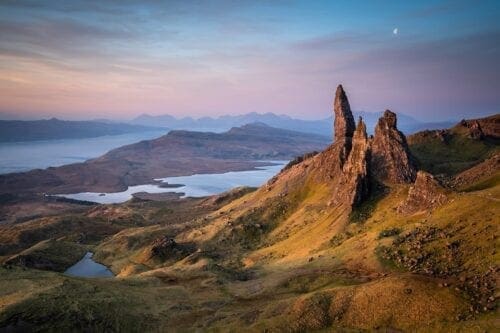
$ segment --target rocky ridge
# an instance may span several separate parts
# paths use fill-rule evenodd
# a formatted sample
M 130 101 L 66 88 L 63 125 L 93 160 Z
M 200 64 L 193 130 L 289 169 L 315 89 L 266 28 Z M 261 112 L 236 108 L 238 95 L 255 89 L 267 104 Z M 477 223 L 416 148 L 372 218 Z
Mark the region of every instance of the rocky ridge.
M 467 130 L 470 138 L 478 140 L 485 138 L 483 137 L 500 138 L 500 115 L 499 114 L 485 118 L 479 119 L 463 120 L 454 127 L 458 128 L 462 128 Z

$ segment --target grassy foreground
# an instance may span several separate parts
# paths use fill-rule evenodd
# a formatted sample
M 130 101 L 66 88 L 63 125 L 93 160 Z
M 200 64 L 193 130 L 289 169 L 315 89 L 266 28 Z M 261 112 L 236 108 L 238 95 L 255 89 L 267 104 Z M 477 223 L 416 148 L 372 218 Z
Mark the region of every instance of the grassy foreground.
M 244 191 L 221 198 L 164 204 L 138 201 L 121 205 L 91 208 L 81 219 L 93 221 L 85 237 L 42 240 L 19 253 L 25 255 L 35 255 L 61 263 L 76 255 L 79 249 L 93 249 L 98 260 L 110 266 L 120 277 L 113 279 L 89 279 L 68 277 L 59 273 L 31 268 L 13 263 L 0 268 L 0 330 L 25 331 L 214 331 L 297 331 L 322 330 L 343 332 L 364 330 L 434 332 L 482 332 L 498 330 L 496 288 L 498 253 L 498 222 L 500 214 L 500 186 L 497 173 L 473 184 L 464 192 L 448 192 L 446 204 L 431 210 L 403 216 L 396 208 L 406 197 L 408 186 L 397 186 L 375 198 L 351 218 L 327 206 L 328 189 L 315 185 L 314 178 L 279 200 L 269 200 L 269 194 L 277 193 L 294 178 L 254 192 Z M 178 256 L 152 256 L 152 240 L 165 235 L 174 238 L 178 246 L 195 245 Z M 20 236 L 28 226 L 24 224 L 11 233 L 25 242 L 31 239 Z M 65 224 L 77 233 L 82 231 L 78 223 Z M 40 225 L 46 228 L 46 224 L 34 221 L 30 235 Z

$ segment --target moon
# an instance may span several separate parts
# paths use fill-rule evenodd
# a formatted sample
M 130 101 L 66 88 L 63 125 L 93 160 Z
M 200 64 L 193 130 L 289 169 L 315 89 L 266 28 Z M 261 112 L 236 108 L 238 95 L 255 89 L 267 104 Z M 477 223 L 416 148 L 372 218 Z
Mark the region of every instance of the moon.
M 393 29 L 393 34 L 396 35 L 398 34 L 398 28 L 397 27 Z

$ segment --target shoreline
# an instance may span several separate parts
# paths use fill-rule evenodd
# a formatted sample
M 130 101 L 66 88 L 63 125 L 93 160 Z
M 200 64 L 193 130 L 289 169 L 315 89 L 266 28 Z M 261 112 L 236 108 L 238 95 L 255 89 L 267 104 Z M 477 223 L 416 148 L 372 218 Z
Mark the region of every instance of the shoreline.
M 91 202 L 99 204 L 116 204 L 125 202 L 134 198 L 138 198 L 147 196 L 164 195 L 171 193 L 181 198 L 194 197 L 204 197 L 219 194 L 235 187 L 260 185 L 264 182 L 270 179 L 280 171 L 289 161 L 277 160 L 275 161 L 258 161 L 267 164 L 256 166 L 251 169 L 234 171 L 228 171 L 217 173 L 196 173 L 185 176 L 178 176 L 159 178 L 155 178 L 151 184 L 144 184 L 128 186 L 126 190 L 117 192 L 107 192 L 105 191 L 93 192 L 88 191 L 84 192 L 69 193 L 46 194 L 47 196 L 61 198 L 83 202 Z M 239 179 L 236 184 L 232 178 L 236 176 Z M 214 182 L 218 185 L 211 185 L 210 181 Z

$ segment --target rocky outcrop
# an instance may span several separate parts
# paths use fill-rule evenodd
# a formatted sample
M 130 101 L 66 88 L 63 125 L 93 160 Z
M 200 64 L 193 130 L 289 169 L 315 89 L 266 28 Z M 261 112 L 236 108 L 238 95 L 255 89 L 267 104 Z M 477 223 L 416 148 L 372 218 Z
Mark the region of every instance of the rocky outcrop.
M 375 130 L 375 134 L 372 143 L 371 166 L 373 175 L 375 179 L 381 182 L 398 183 L 409 183 L 415 181 L 416 171 L 415 162 L 409 150 L 406 138 L 403 133 L 397 129 L 397 119 L 396 114 L 387 109 L 379 120 Z
M 370 194 L 370 185 L 373 181 L 395 183 L 409 183 L 415 181 L 416 171 L 414 161 L 409 151 L 405 135 L 397 129 L 397 119 L 396 114 L 388 110 L 384 114 L 380 119 L 375 129 L 375 135 L 374 139 L 368 139 L 366 132 L 366 126 L 361 117 L 356 128 L 354 124 L 352 114 L 346 94 L 340 84 L 336 92 L 334 107 L 335 120 L 334 125 L 334 144 L 325 153 L 332 166 L 333 173 L 332 182 L 335 192 L 332 202 L 336 205 L 344 204 L 352 208 L 362 203 Z
M 470 138 L 477 140 L 480 140 L 484 138 L 484 134 L 478 121 L 473 121 L 470 126 L 469 129 L 469 134 Z
M 336 143 L 338 150 L 338 160 L 341 168 L 348 157 L 351 147 L 351 142 L 355 129 L 355 125 L 349 102 L 346 94 L 341 84 L 337 88 L 334 101 L 334 143 Z
M 361 117 L 360 118 L 353 136 L 352 143 L 352 148 L 346 163 L 344 164 L 337 188 L 336 195 L 334 199 L 334 203 L 341 203 L 346 204 L 352 207 L 358 205 L 369 196 L 369 166 L 370 146 L 366 131 L 366 126 Z
M 375 138 L 368 138 L 365 123 L 361 117 L 355 126 L 347 95 L 340 84 L 336 91 L 334 103 L 334 142 L 326 150 L 309 158 L 310 162 L 306 164 L 304 158 L 300 158 L 293 162 L 270 182 L 268 182 L 268 187 L 284 177 L 295 178 L 294 183 L 303 185 L 308 177 L 316 183 L 328 184 L 332 191 L 331 199 L 328 205 L 341 206 L 348 211 L 361 204 L 369 197 L 373 185 L 379 182 L 402 183 L 409 183 L 414 181 L 416 173 L 414 163 L 409 151 L 405 136 L 397 128 L 397 116 L 392 112 L 387 110 L 380 119 L 375 130 Z
M 468 132 L 468 136 L 473 139 L 480 140 L 486 137 L 500 139 L 500 114 L 499 114 L 488 117 L 479 119 L 463 120 L 455 127 L 456 129 L 461 128 L 465 128 Z
M 334 125 L 334 142 L 341 140 L 345 138 L 350 138 L 353 136 L 355 129 L 355 124 L 348 99 L 342 85 L 339 85 L 336 91 L 334 103 L 334 112 L 335 116 Z
M 149 258 L 158 258 L 163 260 L 168 259 L 178 259 L 188 255 L 195 251 L 195 247 L 191 244 L 181 244 L 177 243 L 174 239 L 166 236 L 155 239 L 150 248 L 150 253 Z
M 422 171 L 418 171 L 414 185 L 410 187 L 407 198 L 398 208 L 398 212 L 405 214 L 411 214 L 422 211 L 426 211 L 444 204 L 447 200 L 444 190 L 436 179 L 429 173 Z

